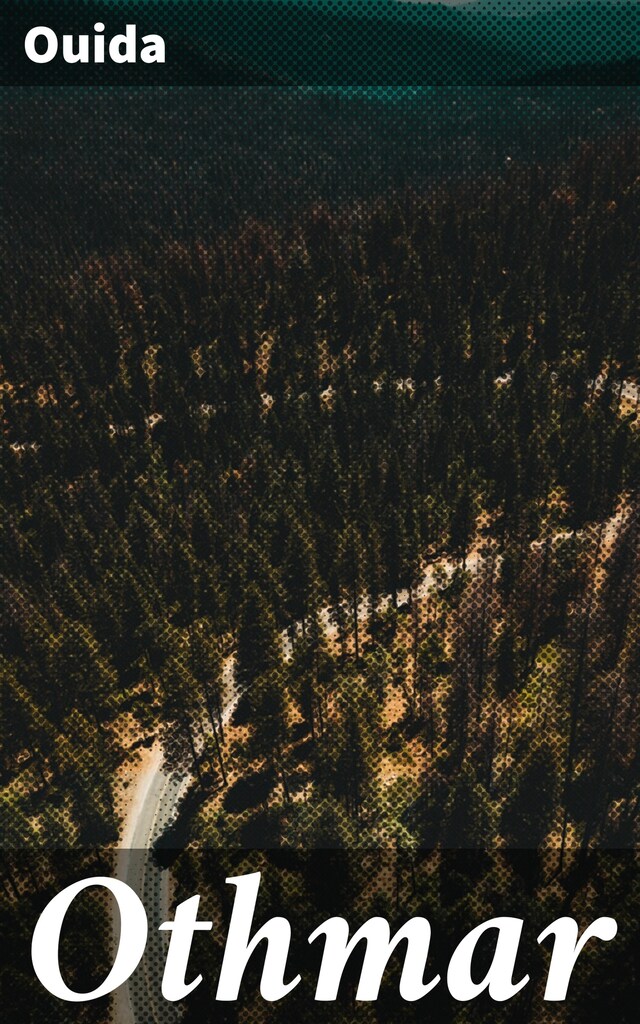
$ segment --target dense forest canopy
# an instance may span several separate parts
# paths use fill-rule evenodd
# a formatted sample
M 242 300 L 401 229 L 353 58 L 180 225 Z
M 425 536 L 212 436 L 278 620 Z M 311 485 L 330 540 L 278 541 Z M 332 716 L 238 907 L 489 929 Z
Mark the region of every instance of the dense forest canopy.
M 111 848 L 123 838 L 127 782 L 142 751 L 160 746 L 166 770 L 189 782 L 175 820 L 156 845 L 156 859 L 173 865 L 178 894 L 203 893 L 203 912 L 220 924 L 229 905 L 225 875 L 263 869 L 261 912 L 285 913 L 298 932 L 316 913 L 433 915 L 440 949 L 452 948 L 461 929 L 514 906 L 538 931 L 557 907 L 582 919 L 596 908 L 621 921 L 614 961 L 581 956 L 574 990 L 553 1019 L 600 1021 L 605 1011 L 627 1021 L 623 979 L 636 972 L 639 767 L 639 202 L 637 110 L 628 90 L 425 90 L 414 96 L 269 89 L 7 92 L 2 130 L 9 198 L 3 209 L 1 337 L 3 559 L 2 580 L 4 744 L 1 758 L 3 925 L 14 963 L 29 963 L 30 919 L 73 877 L 111 872 Z M 78 987 L 104 975 L 109 954 L 105 910 L 94 898 L 76 909 L 65 956 Z M 32 976 L 11 967 L 14 1019 L 66 1020 L 65 1006 L 48 1004 Z M 455 1020 L 541 1020 L 534 984 L 519 1003 L 456 1008 Z M 221 926 L 201 959 L 207 980 L 189 1003 L 184 1023 L 208 1016 Z M 254 1002 L 255 985 L 223 1019 L 279 1020 L 283 1010 Z M 394 972 L 367 1020 L 396 1020 L 424 1010 L 393 1004 Z M 330 1019 L 353 1020 L 353 969 Z M 107 1021 L 111 1009 L 102 1001 L 83 1008 L 83 1021 Z M 148 978 L 131 995 L 148 1020 Z M 455 1011 L 435 998 L 434 1013 L 447 1021 Z M 308 996 L 284 1009 L 308 1016 Z
M 188 241 L 206 238 L 249 217 L 270 221 L 281 229 L 294 215 L 318 200 L 350 205 L 410 187 L 432 189 L 447 180 L 486 175 L 502 177 L 511 162 L 558 166 L 585 141 L 601 145 L 624 128 L 637 129 L 637 92 L 631 88 L 421 88 L 319 89 L 305 88 L 45 89 L 33 88 L 5 90 L 0 134 L 3 154 L 5 230 L 14 254 L 25 247 L 32 262 L 40 255 L 51 276 L 91 252 L 138 244 L 143 237 L 152 245 L 167 233 Z M 53 247 L 56 261 L 47 257 Z
M 2 307 L 5 513 L 3 613 L 8 626 L 6 708 L 13 726 L 2 754 L 11 843 L 88 844 L 116 839 L 113 778 L 125 754 L 124 732 L 162 736 L 168 763 L 190 767 L 197 789 L 189 829 L 204 843 L 385 844 L 393 835 L 417 845 L 632 845 L 637 815 L 638 592 L 638 139 L 622 94 L 610 102 L 627 110 L 599 145 L 599 131 L 544 160 L 500 156 L 500 173 L 489 174 L 487 158 L 444 176 L 414 173 L 381 191 L 372 173 L 358 200 L 327 188 L 320 155 L 288 206 L 276 139 L 264 183 L 258 183 L 262 141 L 251 151 L 246 125 L 236 129 L 246 148 L 220 153 L 219 138 L 199 138 L 174 180 L 194 167 L 204 203 L 206 174 L 196 150 L 215 153 L 218 194 L 228 195 L 236 210 L 187 208 L 156 185 L 170 173 L 167 153 L 142 168 L 152 135 L 118 143 L 133 161 L 117 179 L 108 166 L 90 162 L 72 119 L 52 147 L 80 146 L 73 189 L 65 189 L 58 160 L 30 144 L 16 115 L 27 99 L 13 100 L 15 208 L 7 213 Z M 350 110 L 332 122 L 336 137 L 356 123 L 345 97 L 297 95 L 300 125 L 312 110 Z M 26 219 L 18 178 L 28 171 L 51 208 L 36 230 Z M 93 222 L 95 248 L 78 248 L 75 224 L 61 235 L 61 218 L 73 211 L 77 193 L 95 200 L 76 215 Z M 230 676 L 241 697 L 231 722 L 222 720 Z M 327 153 L 319 125 L 306 151 Z M 259 212 L 275 182 L 275 213 Z M 176 92 L 174 116 L 195 101 Z M 482 149 L 477 109 L 469 128 Z M 33 109 L 49 119 L 49 104 L 36 98 Z M 32 272 L 44 259 L 52 270 L 43 278 Z M 276 104 L 268 89 L 250 102 Z M 374 105 L 376 118 L 401 117 Z M 110 137 L 128 129 L 116 119 Z

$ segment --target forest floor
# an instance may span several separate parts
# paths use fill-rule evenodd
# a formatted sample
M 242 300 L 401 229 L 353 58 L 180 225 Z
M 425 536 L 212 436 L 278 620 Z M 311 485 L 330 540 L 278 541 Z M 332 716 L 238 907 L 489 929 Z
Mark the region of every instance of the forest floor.
M 172 823 L 191 781 L 188 770 L 173 770 L 165 765 L 163 748 L 159 737 L 153 737 L 150 745 L 137 747 L 125 763 L 119 775 L 116 805 L 122 816 L 121 834 L 116 854 L 117 876 L 131 886 L 141 897 L 156 927 L 149 928 L 157 946 L 167 945 L 168 935 L 158 933 L 158 925 L 169 918 L 173 889 L 173 880 L 170 869 L 161 867 L 150 853 L 156 841 Z M 149 1024 L 157 1019 L 170 1024 L 174 1018 L 168 1015 L 166 1002 L 156 1006 L 157 988 L 149 974 L 152 957 L 146 954 L 140 966 L 128 983 L 118 988 L 113 1001 L 114 1021 L 118 1024 Z M 226 660 L 223 669 L 223 726 L 228 726 L 237 704 L 232 657 Z M 119 924 L 114 923 L 114 945 L 118 940 Z
M 123 823 L 117 853 L 118 875 L 140 893 L 147 907 L 152 907 L 158 923 L 169 917 L 173 889 L 171 870 L 161 867 L 148 852 L 176 818 L 180 804 L 192 780 L 188 770 L 172 770 L 166 766 L 160 736 L 150 736 L 142 740 L 134 740 L 129 746 L 130 753 L 118 776 L 116 807 Z M 145 972 L 144 962 L 129 984 L 119 989 L 114 1004 L 114 1019 L 120 1024 L 149 1024 L 153 1019 L 154 986 Z M 406 590 L 397 593 L 397 605 L 402 606 L 415 601 L 419 615 L 432 594 L 449 579 L 460 565 L 459 560 L 442 557 L 425 566 L 421 581 L 411 594 Z M 234 658 L 230 655 L 224 665 L 223 721 L 228 744 L 243 737 L 243 727 L 232 723 L 238 700 L 234 676 Z M 472 575 L 477 574 L 488 556 L 496 556 L 495 547 L 481 538 L 474 543 L 465 560 L 465 570 Z M 629 511 L 623 502 L 604 525 L 601 540 L 603 550 L 608 552 Z M 384 718 L 387 726 L 403 717 L 405 701 L 400 689 L 393 688 L 387 696 Z M 336 654 L 339 646 L 338 631 L 329 608 L 325 608 L 319 613 L 325 637 Z M 385 758 L 383 769 L 386 784 L 392 782 L 399 769 L 396 757 Z M 291 633 L 286 631 L 282 634 L 283 652 L 287 660 L 291 651 Z M 368 603 L 363 599 L 359 607 L 365 637 Z M 569 534 L 560 530 L 552 539 L 556 542 Z M 406 771 L 407 754 L 412 761 L 411 751 L 405 750 L 402 760 Z M 381 609 L 391 604 L 391 598 L 381 600 Z M 235 781 L 234 771 L 229 769 L 230 782 Z
M 116 808 L 122 823 L 118 846 L 119 850 L 148 849 L 173 819 L 190 778 L 189 772 L 172 772 L 163 766 L 164 756 L 160 739 L 156 736 L 150 736 L 131 745 L 130 753 L 118 774 L 116 789 Z M 401 606 L 412 600 L 422 606 L 436 587 L 453 575 L 460 562 L 450 558 L 440 558 L 426 566 L 421 581 L 410 596 L 407 589 L 397 592 L 397 603 Z M 243 737 L 243 726 L 233 726 L 232 717 L 238 698 L 235 688 L 232 656 L 224 665 L 223 721 L 230 739 Z M 602 538 L 602 551 L 608 553 L 629 510 L 622 504 L 605 523 Z M 469 552 L 465 561 L 465 571 L 473 575 L 477 574 L 488 554 L 481 540 L 477 541 Z M 320 618 L 326 638 L 334 652 L 338 650 L 338 628 L 332 619 L 330 608 L 322 608 Z M 402 714 L 402 700 L 401 693 L 395 691 L 390 696 L 385 716 L 388 724 Z M 362 600 L 359 606 L 359 615 L 365 636 L 369 602 Z M 291 655 L 291 638 L 286 630 L 282 636 L 285 658 Z M 392 599 L 388 596 L 380 602 L 379 611 L 390 605 Z M 552 538 L 557 541 L 570 535 L 565 531 L 560 531 Z

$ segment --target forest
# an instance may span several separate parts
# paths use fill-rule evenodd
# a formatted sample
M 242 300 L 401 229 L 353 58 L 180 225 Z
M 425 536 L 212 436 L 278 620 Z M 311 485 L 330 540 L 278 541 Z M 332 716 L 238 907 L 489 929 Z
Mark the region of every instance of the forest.
M 607 144 L 585 137 L 549 160 L 500 158 L 500 166 L 368 186 L 363 198 L 298 192 L 287 209 L 284 176 L 277 181 L 277 216 L 264 211 L 266 197 L 229 217 L 168 213 L 167 194 L 144 189 L 141 172 L 132 173 L 139 231 L 94 209 L 93 244 L 82 249 L 49 226 L 19 226 L 18 209 L 8 210 L 1 299 L 4 517 L 2 612 L 7 638 L 3 659 L 2 818 L 5 850 L 74 850 L 90 864 L 119 842 L 121 770 L 150 742 L 160 742 L 167 769 L 185 772 L 191 783 L 163 846 L 178 850 L 178 884 L 204 892 L 233 851 L 324 851 L 327 866 L 342 855 L 366 891 L 368 857 L 393 857 L 395 907 L 405 882 L 413 899 L 435 885 L 427 866 L 463 850 L 485 851 L 482 869 L 465 860 L 448 883 L 461 899 L 462 878 L 493 886 L 505 851 L 539 851 L 538 868 L 592 864 L 597 850 L 632 850 L 639 835 L 639 614 L 639 144 L 633 118 L 621 118 L 607 131 Z M 52 890 L 52 872 L 4 854 L 1 869 L 7 900 Z

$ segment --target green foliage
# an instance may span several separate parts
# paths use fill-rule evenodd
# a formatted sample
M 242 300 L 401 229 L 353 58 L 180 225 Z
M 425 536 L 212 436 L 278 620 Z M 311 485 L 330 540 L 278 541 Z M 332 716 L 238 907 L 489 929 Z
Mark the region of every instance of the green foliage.
M 110 224 L 100 221 L 97 251 L 83 256 L 44 233 L 38 255 L 50 270 L 34 277 L 25 233 L 3 252 L 2 379 L 8 447 L 3 465 L 7 538 L 2 611 L 8 626 L 8 704 L 13 725 L 3 763 L 8 788 L 25 781 L 35 792 L 22 809 L 20 831 L 43 827 L 41 803 L 58 799 L 71 816 L 66 833 L 78 839 L 90 822 L 113 834 L 112 777 L 123 757 L 121 730 L 157 731 L 170 765 L 191 773 L 214 803 L 231 775 L 269 767 L 278 781 L 267 801 L 292 836 L 304 836 L 302 802 L 335 810 L 370 838 L 403 833 L 406 805 L 378 820 L 386 789 L 401 778 L 447 807 L 439 826 L 409 829 L 449 843 L 499 839 L 500 822 L 521 843 L 510 799 L 537 843 L 556 812 L 545 803 L 544 822 L 519 810 L 535 791 L 531 738 L 543 728 L 554 741 L 554 801 L 568 831 L 587 844 L 633 814 L 628 798 L 634 690 L 633 625 L 637 620 L 634 487 L 639 463 L 634 326 L 639 320 L 637 245 L 629 226 L 637 215 L 637 139 L 622 126 L 607 148 L 588 147 L 557 165 L 522 165 L 488 179 L 469 173 L 436 189 L 381 190 L 367 203 L 284 204 L 278 220 L 238 212 L 215 231 L 194 211 L 203 232 L 186 237 L 151 190 L 147 213 L 158 229 L 109 246 Z M 593 813 L 568 821 L 575 779 L 606 765 Z M 230 750 L 224 713 L 235 687 L 243 693 L 245 733 Z

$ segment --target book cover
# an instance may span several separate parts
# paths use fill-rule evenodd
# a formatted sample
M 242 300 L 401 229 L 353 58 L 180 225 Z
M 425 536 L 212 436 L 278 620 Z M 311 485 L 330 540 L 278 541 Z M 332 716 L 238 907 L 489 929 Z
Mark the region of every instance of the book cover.
M 0 327 L 3 432 L 1 902 L 3 1017 L 10 1022 L 105 1024 L 437 1021 L 580 1024 L 636 1020 L 638 995 L 640 730 L 640 504 L 638 4 L 621 0 L 581 0 L 125 2 L 5 2 L 0 60 L 3 168 Z

